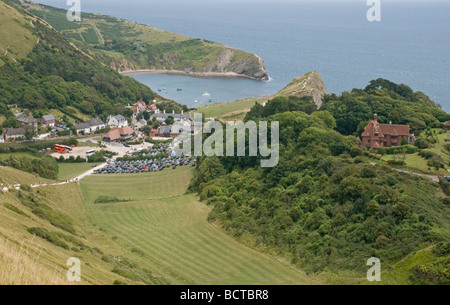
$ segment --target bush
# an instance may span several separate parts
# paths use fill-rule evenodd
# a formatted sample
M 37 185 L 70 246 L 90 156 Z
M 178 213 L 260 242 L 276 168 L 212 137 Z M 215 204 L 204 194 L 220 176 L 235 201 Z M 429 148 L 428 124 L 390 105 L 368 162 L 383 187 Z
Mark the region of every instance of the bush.
M 67 136 L 71 134 L 71 131 L 68 129 L 64 130 L 61 130 L 57 132 L 58 136 Z
M 421 137 L 420 137 L 418 138 L 417 138 L 414 144 L 417 148 L 422 149 L 430 148 L 431 147 L 431 143 L 430 143 L 425 139 Z
M 385 154 L 389 155 L 396 154 L 404 153 L 411 154 L 416 153 L 418 150 L 418 148 L 412 145 L 403 145 L 403 146 L 383 147 L 377 148 L 378 153 L 382 155 Z
M 445 169 L 445 168 L 444 164 L 443 164 L 435 158 L 434 157 L 428 161 L 427 164 L 428 166 L 433 167 L 437 170 L 439 170 L 441 168 Z
M 103 196 L 99 196 L 95 201 L 95 203 L 110 203 L 122 201 L 123 200 L 119 200 L 117 197 Z
M 21 184 L 20 187 L 20 189 L 27 192 L 31 192 L 32 191 L 32 187 L 29 185 L 25 184 Z
M 403 160 L 398 160 L 392 159 L 394 160 L 388 160 L 388 164 L 390 165 L 405 166 L 406 164 L 407 163 Z
M 43 228 L 31 227 L 32 228 L 27 228 L 27 231 L 31 234 L 35 235 L 41 238 L 46 240 L 51 243 L 57 246 L 67 250 L 69 249 L 69 246 L 62 240 L 59 237 L 56 233 L 47 231 L 47 230 Z

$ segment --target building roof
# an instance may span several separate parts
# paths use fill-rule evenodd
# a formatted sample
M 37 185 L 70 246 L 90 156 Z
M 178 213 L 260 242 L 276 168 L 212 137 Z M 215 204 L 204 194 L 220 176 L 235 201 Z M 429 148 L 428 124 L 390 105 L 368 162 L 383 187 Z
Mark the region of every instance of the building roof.
M 113 117 L 119 122 L 119 123 L 122 122 L 123 122 L 127 119 L 122 115 L 117 115 Z
M 105 138 L 109 138 L 112 142 L 113 141 L 120 139 L 121 137 L 125 137 L 129 136 L 134 133 L 134 131 L 131 127 L 127 126 L 120 128 L 112 128 L 105 136 Z
M 109 138 L 112 141 L 118 140 L 121 137 L 119 128 L 112 128 L 105 136 L 105 138 Z
M 91 119 L 87 122 L 91 127 L 94 126 L 105 125 L 105 124 L 101 119 L 97 118 L 93 118 Z
M 165 113 L 156 113 L 151 115 L 151 118 L 156 117 L 164 118 L 165 119 L 170 116 L 174 118 L 175 120 L 176 118 L 183 119 L 188 119 L 193 121 L 193 118 L 190 116 L 185 115 L 181 114 Z
M 7 136 L 25 135 L 25 129 L 23 128 L 7 128 L 4 130 L 4 134 Z
M 138 123 L 140 123 L 142 125 L 147 125 L 147 121 L 145 119 L 141 119 Z
M 391 135 L 398 136 L 402 135 L 407 136 L 409 135 L 410 127 L 409 125 L 405 125 L 387 124 L 379 124 L 382 132 L 385 135 Z
M 376 113 L 374 119 L 370 121 L 365 128 L 362 136 L 369 136 L 374 135 L 378 132 L 378 138 L 383 138 L 388 135 L 395 136 L 409 136 L 410 132 L 410 125 L 386 124 L 382 124 L 378 123 Z
M 27 124 L 36 124 L 37 122 L 35 118 L 31 116 L 28 116 L 24 114 L 19 114 L 16 118 L 19 122 Z
M 49 115 L 44 115 L 42 118 L 46 121 L 56 121 L 55 117 L 51 114 Z
M 125 136 L 130 135 L 134 133 L 134 131 L 130 126 L 126 126 L 121 128 L 120 127 L 120 132 L 121 136 Z
M 171 133 L 172 127 L 171 125 L 162 125 L 164 126 L 160 126 L 160 133 L 164 134 L 165 133 Z
M 80 130 L 87 129 L 91 127 L 88 123 L 79 123 L 74 125 L 76 130 Z

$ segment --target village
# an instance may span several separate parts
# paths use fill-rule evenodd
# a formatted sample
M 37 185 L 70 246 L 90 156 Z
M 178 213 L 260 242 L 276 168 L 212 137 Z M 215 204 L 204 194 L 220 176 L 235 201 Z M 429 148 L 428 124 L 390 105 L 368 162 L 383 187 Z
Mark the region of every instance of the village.
M 143 100 L 131 105 L 119 109 L 123 112 L 128 109 L 132 116 L 128 117 L 122 114 L 112 115 L 107 117 L 105 121 L 99 118 L 92 118 L 84 122 L 76 122 L 72 124 L 62 119 L 57 120 L 53 114 L 44 115 L 38 119 L 29 114 L 20 112 L 15 115 L 17 128 L 5 128 L 0 136 L 0 143 L 27 141 L 47 140 L 57 138 L 63 138 L 73 136 L 80 138 L 87 137 L 93 135 L 102 139 L 100 141 L 119 143 L 133 142 L 147 137 L 165 140 L 175 137 L 184 132 L 193 132 L 193 119 L 191 115 L 187 115 L 182 111 L 176 114 L 174 110 L 169 114 L 164 110 L 157 109 L 156 101 L 151 102 L 147 105 Z

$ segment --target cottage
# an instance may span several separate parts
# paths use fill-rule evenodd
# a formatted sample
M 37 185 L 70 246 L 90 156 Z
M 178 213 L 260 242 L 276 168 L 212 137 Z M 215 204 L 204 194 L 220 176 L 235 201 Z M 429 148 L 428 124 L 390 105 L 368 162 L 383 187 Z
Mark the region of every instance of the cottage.
M 4 139 L 8 141 L 16 140 L 21 139 L 25 137 L 25 129 L 23 128 L 8 128 L 4 130 Z
M 4 134 L 0 134 L 0 143 L 4 143 L 5 141 L 5 135 Z
M 105 123 L 100 119 L 98 118 L 93 118 L 86 122 L 82 123 L 75 124 L 75 128 L 78 134 L 82 133 L 87 134 L 93 133 L 106 127 Z
M 367 148 L 371 148 L 375 149 L 379 147 L 385 147 L 400 146 L 402 143 L 402 139 L 405 139 L 409 144 L 413 144 L 415 139 L 414 135 L 410 133 L 410 125 L 402 125 L 392 124 L 392 121 L 388 124 L 380 124 L 377 119 L 377 114 L 374 114 L 374 119 L 369 122 L 365 128 L 362 134 L 361 139 L 361 145 Z
M 139 120 L 141 121 L 136 122 L 134 126 L 135 126 L 135 129 L 139 130 L 143 128 L 145 126 L 147 126 L 147 121 L 144 119 Z
M 106 128 L 106 125 L 101 119 L 97 118 L 91 118 L 87 123 L 89 124 L 91 131 L 91 132 L 95 132 L 102 129 Z
M 188 122 L 192 124 L 193 124 L 194 119 L 190 116 L 187 116 L 183 114 L 183 111 L 179 114 L 174 113 L 174 110 L 171 114 L 167 114 L 164 110 L 162 114 L 158 109 L 155 113 L 150 116 L 151 119 L 156 118 L 158 121 L 163 122 L 170 116 L 173 117 L 175 122 Z
M 137 114 L 146 110 L 147 108 L 147 106 L 145 102 L 144 101 L 140 101 L 138 102 L 132 107 L 133 113 Z
M 49 115 L 44 115 L 41 119 L 41 124 L 48 127 L 54 127 L 56 123 L 56 121 L 55 117 L 51 114 Z
M 126 127 L 118 128 L 113 128 L 104 136 L 103 140 L 107 142 L 118 142 L 122 137 L 125 141 L 131 139 L 134 132 L 132 128 L 128 126 L 124 126 Z
M 77 132 L 77 134 L 89 134 L 91 129 L 90 130 L 90 125 L 87 123 L 78 123 L 74 125 L 74 126 Z
M 18 121 L 21 128 L 25 128 L 27 126 L 33 126 L 36 131 L 38 128 L 38 123 L 36 119 L 34 117 L 23 114 L 18 114 L 16 117 L 17 121 Z
M 160 125 L 159 131 L 160 135 L 166 137 L 170 137 L 172 130 L 172 126 L 170 125 L 162 125 L 161 127 Z
M 443 129 L 446 130 L 450 130 L 450 124 L 447 120 L 443 125 Z
M 109 116 L 107 119 L 107 125 L 114 128 L 116 127 L 120 128 L 123 127 L 128 126 L 128 123 L 125 117 L 121 115 L 118 115 L 114 116 Z

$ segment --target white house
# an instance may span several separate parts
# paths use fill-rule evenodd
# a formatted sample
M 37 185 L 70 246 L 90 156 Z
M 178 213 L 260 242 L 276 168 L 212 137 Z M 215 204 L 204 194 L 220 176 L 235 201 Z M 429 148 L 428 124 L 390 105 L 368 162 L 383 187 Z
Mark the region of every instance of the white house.
M 119 127 L 119 128 L 123 127 L 128 126 L 128 123 L 125 117 L 121 115 L 118 115 L 114 116 L 109 116 L 107 119 L 107 125 L 111 127 Z
M 95 131 L 100 130 L 106 128 L 106 124 L 100 119 L 98 118 L 95 118 L 91 119 L 87 122 L 90 126 L 91 132 L 97 132 Z
M 88 121 L 84 123 L 75 124 L 75 129 L 77 130 L 77 134 L 84 133 L 84 134 L 88 134 L 96 132 L 98 130 L 103 129 L 107 126 L 106 125 L 101 119 L 95 118 L 96 119 L 91 119 Z
M 188 122 L 192 124 L 193 122 L 193 118 L 190 116 L 188 116 L 184 115 L 183 110 L 180 115 L 173 112 L 168 114 L 165 111 L 162 113 L 158 110 L 155 111 L 157 112 L 153 114 L 149 117 L 152 119 L 155 117 L 158 121 L 163 122 L 170 116 L 173 117 L 175 122 Z
M 87 123 L 79 123 L 74 125 L 77 132 L 77 134 L 83 133 L 85 134 L 89 134 L 91 132 L 90 125 Z

